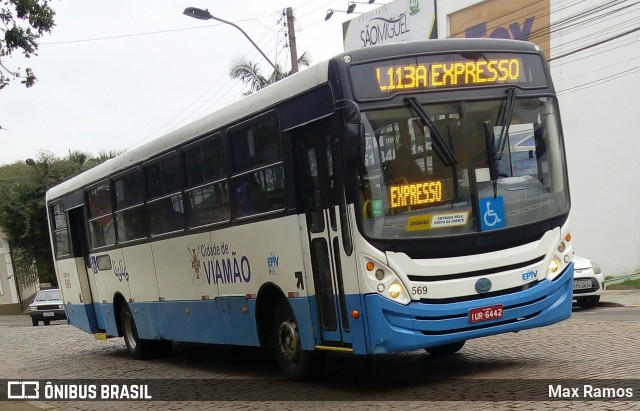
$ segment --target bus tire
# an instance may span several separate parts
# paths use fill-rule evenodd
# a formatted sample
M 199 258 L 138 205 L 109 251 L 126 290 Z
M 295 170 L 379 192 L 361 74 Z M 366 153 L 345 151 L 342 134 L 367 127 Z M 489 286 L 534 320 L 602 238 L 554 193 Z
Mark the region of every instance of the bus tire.
M 295 317 L 288 303 L 285 301 L 279 303 L 275 311 L 273 326 L 273 338 L 275 354 L 280 368 L 288 379 L 295 380 L 308 380 L 315 377 L 321 366 L 321 361 L 320 353 L 314 351 L 302 350 L 299 331 Z
M 153 354 L 153 345 L 151 340 L 140 339 L 138 336 L 136 324 L 128 304 L 123 304 L 121 310 L 121 319 L 122 333 L 128 351 L 135 360 L 142 360 L 150 358 Z
M 466 341 L 465 340 L 457 342 L 451 343 L 438 346 L 426 348 L 424 349 L 431 355 L 437 357 L 442 357 L 451 355 L 459 351 L 464 345 Z
M 49 326 L 50 324 L 50 320 L 43 320 L 43 324 L 46 326 Z
M 34 318 L 32 318 L 32 325 L 34 326 L 38 326 L 38 320 Z

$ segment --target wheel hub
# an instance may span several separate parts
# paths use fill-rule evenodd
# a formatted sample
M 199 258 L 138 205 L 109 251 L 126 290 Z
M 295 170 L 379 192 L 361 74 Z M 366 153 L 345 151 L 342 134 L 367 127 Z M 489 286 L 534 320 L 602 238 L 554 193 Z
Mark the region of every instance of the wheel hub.
M 137 344 L 136 345 L 136 340 L 137 336 L 134 328 L 133 321 L 130 314 L 126 314 L 124 317 L 124 334 L 126 341 L 131 349 L 135 349 Z
M 296 329 L 297 328 L 296 324 L 289 321 L 285 321 L 280 324 L 278 332 L 278 342 L 281 353 L 289 362 L 295 362 L 299 356 L 300 352 L 300 348 L 299 341 Z

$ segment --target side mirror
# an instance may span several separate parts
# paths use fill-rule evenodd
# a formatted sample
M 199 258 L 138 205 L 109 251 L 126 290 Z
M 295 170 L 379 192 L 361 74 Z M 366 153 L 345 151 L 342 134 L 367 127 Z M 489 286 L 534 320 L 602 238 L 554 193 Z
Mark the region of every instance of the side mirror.
M 364 163 L 364 139 L 365 133 L 363 124 L 358 122 L 359 123 L 346 123 L 344 135 L 345 143 L 344 145 L 345 149 L 345 158 L 347 165 L 354 166 Z

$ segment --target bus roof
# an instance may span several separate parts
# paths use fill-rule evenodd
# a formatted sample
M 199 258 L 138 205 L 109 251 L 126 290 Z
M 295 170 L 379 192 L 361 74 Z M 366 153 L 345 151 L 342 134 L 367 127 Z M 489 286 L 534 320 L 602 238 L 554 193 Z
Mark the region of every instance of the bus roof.
M 346 55 L 350 56 L 351 63 L 359 62 L 378 59 L 382 56 L 392 59 L 400 56 L 434 53 L 434 54 L 441 53 L 479 51 L 508 52 L 540 53 L 540 49 L 534 44 L 529 42 L 517 40 L 497 39 L 476 39 L 454 38 L 452 39 L 444 39 L 384 44 L 346 52 L 335 57 L 335 59 L 340 59 Z

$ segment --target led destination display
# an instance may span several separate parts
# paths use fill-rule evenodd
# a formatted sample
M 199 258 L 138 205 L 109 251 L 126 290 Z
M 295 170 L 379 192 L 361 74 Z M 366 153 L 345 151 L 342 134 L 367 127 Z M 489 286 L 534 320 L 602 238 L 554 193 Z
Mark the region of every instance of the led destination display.
M 394 186 L 390 187 L 390 208 L 423 205 L 441 202 L 443 198 L 442 185 L 442 181 L 431 181 L 429 182 L 424 182 Z
M 494 84 L 516 82 L 520 79 L 522 60 L 515 58 L 510 59 L 486 60 L 432 64 L 428 66 L 423 64 L 415 65 L 411 64 L 407 65 L 375 67 L 377 80 L 380 91 L 404 90 L 474 85 L 481 84 Z
M 545 71 L 541 57 L 535 54 L 491 53 L 474 52 L 468 55 L 458 53 L 418 56 L 367 63 L 351 66 L 350 73 L 355 95 L 359 100 L 389 97 L 397 93 L 431 91 L 460 88 L 468 88 L 505 85 L 517 85 L 523 87 L 545 87 L 547 83 Z

